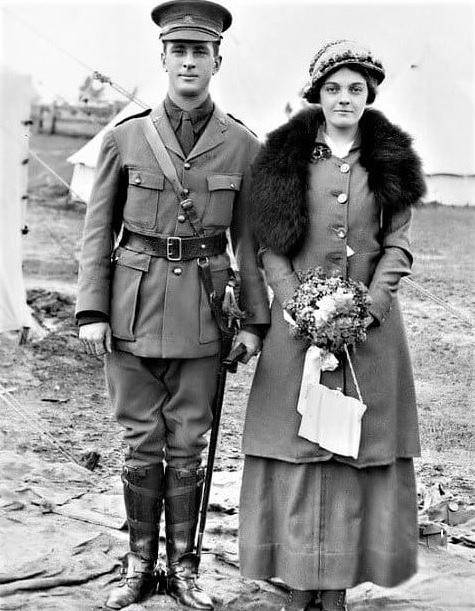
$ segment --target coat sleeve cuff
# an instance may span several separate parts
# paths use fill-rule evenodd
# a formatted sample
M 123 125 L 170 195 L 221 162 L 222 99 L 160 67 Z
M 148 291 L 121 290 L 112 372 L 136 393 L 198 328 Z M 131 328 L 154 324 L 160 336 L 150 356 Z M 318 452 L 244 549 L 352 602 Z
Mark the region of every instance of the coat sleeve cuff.
M 295 272 L 289 259 L 280 255 L 277 255 L 270 250 L 262 251 L 261 256 L 265 271 L 267 280 L 279 303 L 282 304 L 288 299 L 292 297 L 300 282 Z

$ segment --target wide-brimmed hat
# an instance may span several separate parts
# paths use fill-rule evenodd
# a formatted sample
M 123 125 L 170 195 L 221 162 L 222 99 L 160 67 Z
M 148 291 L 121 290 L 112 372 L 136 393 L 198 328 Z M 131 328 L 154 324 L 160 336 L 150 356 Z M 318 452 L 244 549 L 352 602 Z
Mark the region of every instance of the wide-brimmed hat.
M 151 14 L 153 20 L 162 30 L 160 37 L 162 41 L 179 40 L 184 40 L 208 42 L 216 42 L 221 40 L 223 32 L 230 27 L 232 20 L 232 15 L 226 8 L 217 3 L 206 0 L 170 0 L 155 7 Z
M 309 100 L 317 96 L 323 81 L 328 74 L 342 67 L 361 66 L 380 84 L 385 79 L 385 71 L 381 60 L 375 57 L 369 48 L 357 42 L 349 40 L 338 40 L 329 43 L 322 47 L 313 58 L 309 68 L 310 78 L 302 92 L 303 97 Z

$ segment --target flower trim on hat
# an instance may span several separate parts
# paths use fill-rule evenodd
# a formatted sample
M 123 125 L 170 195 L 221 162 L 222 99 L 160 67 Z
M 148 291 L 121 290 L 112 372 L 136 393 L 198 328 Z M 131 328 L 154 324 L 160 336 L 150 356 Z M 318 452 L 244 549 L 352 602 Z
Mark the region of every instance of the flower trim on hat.
M 329 58 L 326 61 L 322 62 L 314 77 L 322 76 L 326 71 L 335 65 L 342 63 L 350 62 L 354 61 L 356 63 L 369 64 L 382 71 L 384 71 L 382 63 L 379 59 L 375 58 L 370 54 L 356 54 L 348 50 L 343 53 Z
M 319 81 L 332 69 L 349 64 L 358 64 L 377 74 L 377 79 L 379 83 L 384 80 L 385 72 L 382 62 L 369 51 L 353 51 L 349 48 L 332 55 L 320 62 L 321 58 L 327 53 L 332 53 L 329 50 L 332 46 L 346 44 L 351 46 L 359 44 L 346 39 L 339 39 L 331 42 L 322 47 L 315 56 L 312 61 L 309 68 L 310 79 L 303 88 L 301 93 L 304 98 L 307 98 L 317 86 Z

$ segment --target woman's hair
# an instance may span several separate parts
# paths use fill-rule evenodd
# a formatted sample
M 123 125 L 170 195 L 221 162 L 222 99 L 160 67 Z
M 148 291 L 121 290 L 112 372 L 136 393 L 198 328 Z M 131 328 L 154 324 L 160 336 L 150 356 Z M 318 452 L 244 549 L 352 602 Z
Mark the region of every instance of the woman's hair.
M 339 66 L 330 71 L 323 77 L 314 83 L 312 87 L 306 92 L 306 98 L 309 103 L 320 103 L 320 92 L 321 88 L 330 76 L 342 68 L 346 67 L 359 73 L 363 76 L 366 82 L 368 90 L 368 97 L 366 103 L 371 105 L 374 101 L 378 92 L 378 81 L 366 68 L 357 64 L 346 64 L 348 65 Z

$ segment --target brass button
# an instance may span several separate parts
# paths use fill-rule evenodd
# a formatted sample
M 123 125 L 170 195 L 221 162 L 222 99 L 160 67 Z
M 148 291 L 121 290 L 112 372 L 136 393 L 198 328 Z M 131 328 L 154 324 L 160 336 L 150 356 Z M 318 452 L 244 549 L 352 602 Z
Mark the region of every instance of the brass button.
M 344 239 L 346 237 L 347 233 L 345 229 L 342 228 L 337 231 L 337 235 L 340 239 Z
M 173 274 L 177 276 L 181 276 L 182 272 L 183 271 L 181 267 L 175 267 L 173 270 Z
M 184 188 L 183 191 L 183 195 L 186 196 L 189 194 L 190 190 L 188 188 Z
M 344 193 L 340 193 L 337 198 L 338 203 L 343 204 L 344 204 L 347 202 L 348 198 L 348 196 Z
M 184 223 L 186 219 L 185 215 L 181 214 L 179 215 L 178 215 L 177 219 L 179 223 Z
M 193 201 L 189 199 L 185 199 L 180 203 L 181 207 L 185 210 L 190 210 L 192 207 L 193 209 Z
M 185 168 L 183 169 L 187 169 L 187 170 L 191 168 L 191 164 L 189 162 L 185 162 L 183 167 Z
M 142 180 L 141 180 L 140 176 L 137 176 L 134 181 L 136 185 L 137 184 L 141 184 Z
M 235 183 L 231 183 L 230 186 L 231 189 L 235 189 L 236 187 Z
M 343 173 L 348 173 L 350 169 L 350 168 L 349 164 L 345 163 L 343 163 L 340 167 L 340 172 Z

